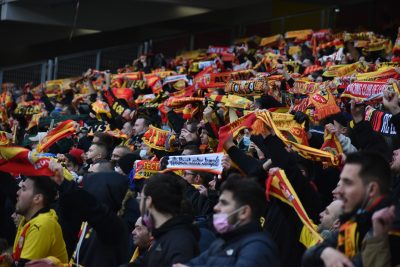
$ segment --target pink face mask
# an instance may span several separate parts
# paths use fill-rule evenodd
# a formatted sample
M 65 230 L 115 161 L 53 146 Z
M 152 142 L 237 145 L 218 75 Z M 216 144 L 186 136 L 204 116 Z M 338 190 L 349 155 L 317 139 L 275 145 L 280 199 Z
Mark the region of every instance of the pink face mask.
M 214 214 L 213 217 L 213 225 L 216 231 L 221 234 L 229 232 L 233 230 L 238 226 L 239 222 L 239 221 L 232 225 L 229 222 L 229 217 L 241 210 L 244 207 L 241 207 L 237 209 L 229 214 L 223 213 Z

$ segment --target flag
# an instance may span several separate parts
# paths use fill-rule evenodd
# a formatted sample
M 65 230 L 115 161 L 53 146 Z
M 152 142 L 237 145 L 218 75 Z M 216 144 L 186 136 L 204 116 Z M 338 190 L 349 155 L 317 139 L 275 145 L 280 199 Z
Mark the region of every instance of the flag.
M 44 151 L 56 142 L 61 139 L 70 136 L 75 133 L 76 133 L 78 125 L 75 121 L 71 120 L 68 120 L 61 123 L 55 128 L 49 132 L 47 134 L 40 142 L 36 148 L 36 152 L 40 152 Z
M 36 152 L 22 147 L 12 146 L 7 147 L 3 146 L 0 146 L 0 171 L 16 174 L 20 174 L 30 176 L 53 176 L 54 174 L 48 167 L 50 161 L 55 159 Z M 68 180 L 72 180 L 72 175 L 67 169 L 63 168 L 63 173 L 64 177 Z
M 270 199 L 270 195 L 278 199 L 292 207 L 295 211 L 299 217 L 305 227 L 310 231 L 314 238 L 320 242 L 324 241 L 319 234 L 315 229 L 312 221 L 307 214 L 300 200 L 283 170 L 279 169 L 270 175 L 266 181 L 266 195 L 268 202 Z

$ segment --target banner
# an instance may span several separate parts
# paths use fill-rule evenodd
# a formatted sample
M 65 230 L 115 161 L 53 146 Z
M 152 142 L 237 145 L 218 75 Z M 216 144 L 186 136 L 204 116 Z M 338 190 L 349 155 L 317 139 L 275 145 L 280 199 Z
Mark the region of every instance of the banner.
M 134 164 L 134 171 L 135 169 L 134 179 L 138 180 L 141 179 L 146 179 L 150 177 L 150 176 L 159 172 L 160 170 L 160 162 L 158 161 L 144 160 L 136 160 Z
M 185 156 L 168 156 L 168 163 L 165 170 L 190 170 L 208 172 L 216 174 L 221 174 L 223 170 L 222 160 L 224 153 L 214 153 L 210 154 L 189 155 Z
M 384 90 L 393 90 L 398 93 L 398 89 L 396 83 L 390 84 L 385 83 L 387 82 L 376 82 L 360 81 L 356 81 L 347 86 L 347 87 L 341 96 L 341 98 L 347 97 L 348 98 L 353 98 L 359 100 L 364 100 L 376 95 L 382 95 Z

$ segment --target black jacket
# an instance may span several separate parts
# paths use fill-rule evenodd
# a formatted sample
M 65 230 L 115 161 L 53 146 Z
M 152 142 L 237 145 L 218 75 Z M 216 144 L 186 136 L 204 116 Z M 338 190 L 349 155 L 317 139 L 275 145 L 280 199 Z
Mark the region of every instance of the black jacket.
M 356 123 L 350 134 L 351 141 L 354 146 L 359 150 L 375 152 L 383 156 L 389 163 L 391 159 L 392 154 L 385 140 L 381 134 L 377 132 L 373 131 L 371 124 L 367 121 L 360 121 L 362 122 Z
M 169 267 L 173 265 L 171 264 L 186 262 L 196 256 L 199 252 L 198 243 L 199 235 L 199 231 L 196 226 L 192 224 L 191 218 L 184 216 L 179 216 L 171 219 L 158 228 L 153 230 L 152 234 L 155 240 L 145 257 L 142 265 L 138 265 L 136 266 L 155 267 Z
M 280 256 L 281 266 L 288 267 L 292 267 L 301 266 L 301 261 L 302 255 L 305 249 L 304 245 L 299 242 L 300 235 L 303 225 L 293 208 L 279 200 L 273 198 L 268 202 L 266 215 L 265 228 L 277 245 Z M 252 139 L 263 152 L 267 158 L 271 158 L 274 167 L 278 167 L 284 170 L 289 180 L 302 203 L 310 218 L 315 221 L 317 220 L 320 207 L 317 193 L 313 189 L 310 183 L 310 180 L 303 176 L 300 171 L 296 166 L 296 157 L 292 154 L 286 151 L 283 143 L 278 137 L 270 135 L 261 143 L 258 137 Z M 245 155 L 241 156 L 238 148 L 232 147 L 227 152 L 238 166 L 249 175 L 257 175 L 260 182 L 267 178 L 267 174 L 256 160 L 250 158 Z
M 201 266 L 205 266 L 209 267 L 213 266 L 217 267 L 222 266 L 239 266 L 254 267 L 263 266 L 276 267 L 280 266 L 277 247 L 267 233 L 261 231 L 260 226 L 255 222 L 251 222 L 229 233 L 223 235 L 212 243 L 208 250 L 207 250 L 198 257 L 194 258 L 187 264 L 191 267 Z
M 65 227 L 76 230 L 76 226 L 85 221 L 89 224 L 86 229 L 86 234 L 79 251 L 79 264 L 87 267 L 96 266 L 103 267 L 116 266 L 128 262 L 129 258 L 128 245 L 128 239 L 129 233 L 125 223 L 116 214 L 119 209 L 128 186 L 128 182 L 126 177 L 115 172 L 109 172 L 105 173 L 95 173 L 87 176 L 84 180 L 84 189 L 76 187 L 76 183 L 65 181 L 60 185 L 60 211 L 62 220 L 61 224 L 64 232 Z M 74 255 L 71 260 L 76 263 L 76 255 Z

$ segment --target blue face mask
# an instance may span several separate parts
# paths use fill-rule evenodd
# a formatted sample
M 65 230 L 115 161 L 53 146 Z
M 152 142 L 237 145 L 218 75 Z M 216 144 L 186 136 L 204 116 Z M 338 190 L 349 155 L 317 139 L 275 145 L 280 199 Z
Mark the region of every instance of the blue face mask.
M 250 137 L 244 136 L 243 139 L 243 143 L 245 146 L 249 146 L 251 142 Z

